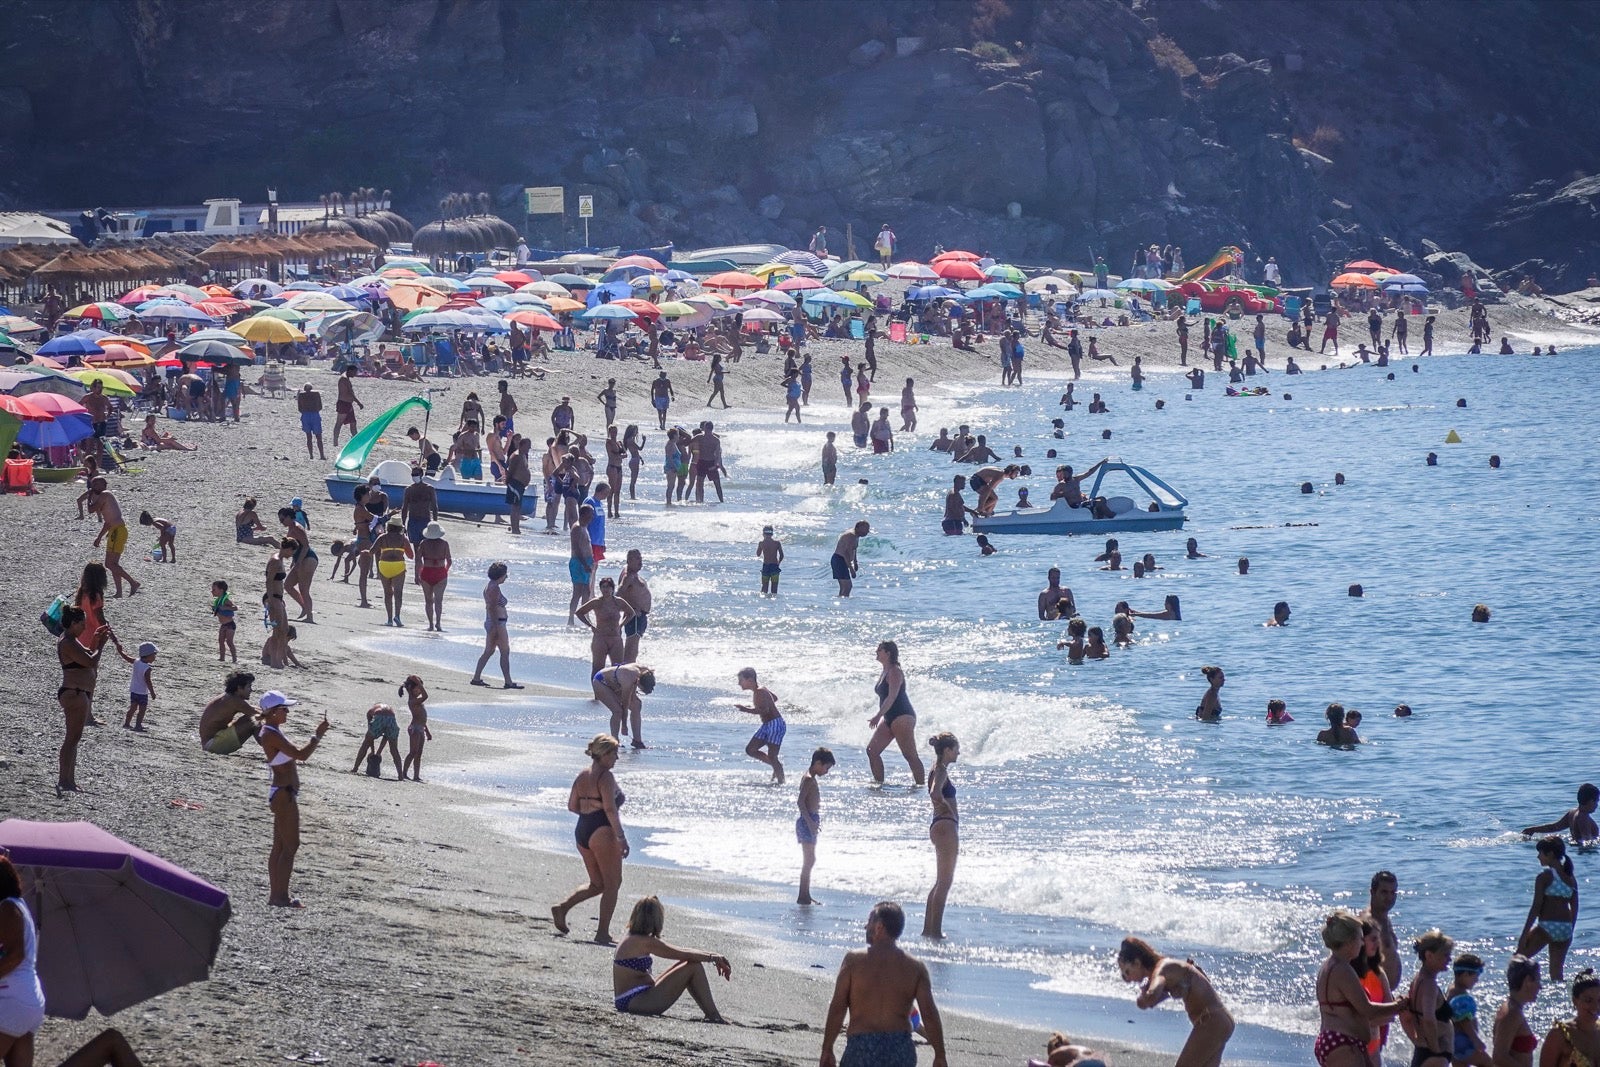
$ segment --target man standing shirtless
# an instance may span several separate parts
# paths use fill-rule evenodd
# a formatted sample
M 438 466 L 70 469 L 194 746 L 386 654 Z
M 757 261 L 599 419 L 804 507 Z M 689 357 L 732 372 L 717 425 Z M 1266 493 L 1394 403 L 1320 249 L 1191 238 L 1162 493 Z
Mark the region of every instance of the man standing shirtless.
M 636 662 L 638 657 L 639 639 L 645 633 L 652 600 L 651 591 L 642 576 L 642 553 L 637 549 L 631 549 L 627 553 L 625 567 L 617 592 L 618 597 L 627 603 L 632 610 L 632 616 L 623 626 L 624 644 L 623 662 Z
M 867 949 L 850 951 L 843 960 L 827 1015 L 819 1067 L 915 1067 L 917 1060 L 909 1019 L 914 1004 L 921 1017 L 923 1032 L 934 1052 L 932 1067 L 947 1067 L 942 1021 L 934 1001 L 927 967 L 898 947 L 897 940 L 904 928 L 904 913 L 898 904 L 885 901 L 874 906 L 866 923 Z M 848 1014 L 847 1041 L 843 1059 L 836 1061 L 833 1049 Z
M 694 486 L 696 502 L 703 502 L 705 481 L 710 478 L 720 504 L 724 499 L 721 477 L 727 471 L 723 464 L 720 438 L 713 432 L 713 425 L 709 420 L 701 423 L 702 432 L 694 470 Z
M 857 556 L 860 539 L 870 533 L 870 525 L 865 519 L 855 523 L 853 527 L 840 535 L 830 562 L 832 577 L 839 582 L 838 596 L 849 597 L 853 586 L 853 581 L 858 572 L 858 560 Z
M 118 500 L 107 488 L 107 481 L 102 477 L 96 477 L 90 483 L 91 493 L 87 502 L 88 511 L 101 519 L 102 527 L 93 544 L 99 548 L 103 540 L 105 549 L 104 564 L 114 579 L 116 597 L 121 597 L 124 579 L 129 583 L 129 596 L 136 595 L 141 585 L 122 567 L 121 558 L 128 542 L 129 532 Z
M 308 382 L 296 396 L 297 408 L 299 413 L 301 428 L 305 435 L 308 458 L 326 459 L 323 443 L 323 432 L 321 415 L 323 404 L 322 395 Z M 316 455 L 311 451 L 315 443 Z
M 357 368 L 353 365 L 346 368 L 344 374 L 337 380 L 336 421 L 333 433 L 333 444 L 338 447 L 341 427 L 348 426 L 352 437 L 359 431 L 354 408 L 365 406 L 354 394 L 353 383 Z

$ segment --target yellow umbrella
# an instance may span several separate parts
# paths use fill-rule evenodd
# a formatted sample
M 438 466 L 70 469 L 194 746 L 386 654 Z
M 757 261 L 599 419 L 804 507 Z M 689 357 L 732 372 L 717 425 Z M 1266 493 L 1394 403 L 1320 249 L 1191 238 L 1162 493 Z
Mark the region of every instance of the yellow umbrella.
M 847 280 L 854 283 L 877 284 L 887 280 L 887 275 L 879 271 L 868 269 L 861 269 L 852 272 L 847 276 Z
M 761 277 L 770 277 L 777 274 L 793 275 L 797 273 L 794 267 L 788 264 L 776 263 L 769 263 L 753 269 L 748 273 Z
M 104 392 L 108 395 L 117 397 L 128 398 L 135 396 L 136 392 L 117 376 L 117 372 L 110 370 L 78 370 L 69 372 L 70 376 L 87 385 L 100 380 Z
M 668 318 L 681 318 L 700 313 L 701 309 L 695 307 L 687 303 L 679 301 L 674 301 L 661 304 L 659 310 L 662 316 Z
M 251 342 L 282 343 L 306 340 L 306 335 L 292 325 L 279 319 L 264 317 L 258 315 L 246 319 L 229 327 L 230 331 Z
M 857 293 L 849 291 L 840 291 L 835 294 L 859 308 L 870 308 L 874 306 L 873 302 L 863 297 Z

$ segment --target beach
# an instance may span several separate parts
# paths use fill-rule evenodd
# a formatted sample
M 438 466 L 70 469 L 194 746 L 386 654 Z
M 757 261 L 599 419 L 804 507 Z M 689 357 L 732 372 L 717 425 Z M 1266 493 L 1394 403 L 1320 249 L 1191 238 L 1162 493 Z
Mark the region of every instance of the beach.
M 306 670 L 272 671 L 254 663 L 262 631 L 253 612 L 267 550 L 233 544 L 232 517 L 244 495 L 260 498 L 264 517 L 296 495 L 305 500 L 318 550 L 347 531 L 349 509 L 325 500 L 326 462 L 307 460 L 292 401 L 247 397 L 243 424 L 161 424 L 201 451 L 142 455 L 110 484 L 131 519 L 142 507 L 179 524 L 179 566 L 152 564 L 136 531 L 127 566 L 144 585 L 136 598 L 108 602 L 107 619 L 128 646 L 150 639 L 161 645 L 148 734 L 121 731 L 126 666 L 106 660 L 95 708 L 107 725 L 88 732 L 78 760 L 85 793 L 58 799 L 51 787 L 61 721 L 49 640 L 34 620 L 53 595 L 69 593 L 93 551 L 94 520 L 75 521 L 72 500 L 82 486 L 45 486 L 37 498 L 0 497 L 0 549 L 13 561 L 12 625 L 0 637 L 0 653 L 10 658 L 0 806 L 9 818 L 87 819 L 208 879 L 231 894 L 234 909 L 211 980 L 170 993 L 112 1019 L 150 1062 L 634 1063 L 787 1064 L 814 1060 L 837 956 L 797 968 L 772 941 L 734 932 L 710 915 L 674 906 L 674 900 L 751 894 L 737 881 L 656 867 L 627 866 L 619 910 L 649 892 L 668 905 L 666 939 L 729 955 L 735 980 L 713 987 L 732 1027 L 709 1027 L 682 1004 L 662 1020 L 613 1013 L 606 951 L 579 940 L 590 910 L 574 914 L 574 937 L 555 937 L 547 908 L 581 878 L 575 853 L 532 849 L 479 815 L 496 800 L 467 790 L 373 780 L 348 773 L 370 703 L 396 700 L 394 688 L 418 664 L 385 652 L 376 612 L 354 608 L 354 589 L 328 581 L 328 555 L 316 574 L 317 624 L 301 626 L 297 650 Z M 256 693 L 279 688 L 299 700 L 285 731 L 303 741 L 324 711 L 335 725 L 322 749 L 303 769 L 303 837 L 293 885 L 308 907 L 296 913 L 266 908 L 267 776 L 256 745 L 226 759 L 201 754 L 193 728 L 201 706 L 222 689 L 207 588 L 218 577 L 230 582 L 240 607 L 239 664 L 257 673 Z M 644 385 L 655 373 L 647 363 L 615 363 L 555 353 L 544 381 L 512 380 L 525 425 L 541 435 L 550 406 L 569 394 L 593 443 L 600 437 L 598 390 L 617 377 L 620 423 L 636 422 L 655 438 Z M 879 343 L 882 382 L 989 383 L 999 376 L 994 344 L 979 353 Z M 1017 1063 L 1041 1051 L 1045 1034 L 963 1016 L 946 1019 L 952 1063 Z M 453 628 L 472 629 L 480 574 L 464 564 L 497 558 L 507 540 L 503 527 L 445 520 L 458 564 L 448 603 Z M 1102 347 L 1123 365 L 1082 385 L 1079 400 L 1099 381 L 1123 391 L 1132 355 L 1154 370 L 1177 364 L 1170 325 L 1101 330 Z M 436 717 L 425 773 L 504 757 L 504 734 L 447 722 Z M 1496 334 L 1567 346 L 1593 337 L 1518 299 L 1491 309 Z M 727 393 L 737 409 L 781 407 L 778 356 L 749 357 L 729 370 Z M 466 674 L 430 666 L 425 673 L 433 705 L 514 704 L 520 697 L 468 686 Z M 706 365 L 668 363 L 679 397 L 671 422 L 718 417 L 703 405 Z M 1171 1055 L 1139 1050 L 1140 1020 L 1128 994 L 1122 1044 L 1094 1040 L 1112 1063 L 1140 1066 L 1171 1061 Z M 492 399 L 494 378 L 451 380 L 435 399 L 434 440 L 445 438 L 469 389 Z M 65 1053 L 105 1024 L 100 1021 L 48 1022 L 40 1034 L 40 1062 Z M 839 354 L 860 358 L 859 342 L 815 342 L 816 394 L 833 404 Z M 416 391 L 409 383 L 356 380 L 364 421 Z M 1467 347 L 1465 310 L 1441 314 L 1435 349 L 1459 352 Z M 1066 355 L 1031 343 L 1028 369 L 1060 375 Z M 333 376 L 321 368 L 290 370 L 290 389 L 313 381 L 331 401 Z M 641 502 L 660 493 L 658 453 L 650 452 L 640 479 Z M 1268 363 L 1282 368 L 1282 325 L 1271 321 Z M 740 508 L 740 471 L 730 463 L 728 513 Z M 631 507 L 612 526 L 612 545 L 626 548 Z M 374 459 L 403 454 L 393 431 Z M 1343 344 L 1348 363 L 1359 324 L 1348 323 Z M 530 688 L 521 696 L 561 698 L 562 690 Z M 848 431 L 836 412 L 815 428 Z M 660 619 L 657 641 L 672 640 L 671 619 Z M 925 443 L 939 428 L 925 419 L 916 439 Z M 1078 1034 L 1069 1016 L 1056 1027 Z

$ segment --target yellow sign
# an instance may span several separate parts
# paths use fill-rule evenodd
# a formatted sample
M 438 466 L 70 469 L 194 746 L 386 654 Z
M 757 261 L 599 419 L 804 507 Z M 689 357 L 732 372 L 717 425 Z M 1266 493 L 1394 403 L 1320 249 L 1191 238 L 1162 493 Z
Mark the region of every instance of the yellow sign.
M 564 214 L 564 187 L 556 187 L 525 187 L 526 214 Z
M 594 217 L 594 199 L 592 195 L 580 195 L 578 198 L 578 216 L 585 219 Z

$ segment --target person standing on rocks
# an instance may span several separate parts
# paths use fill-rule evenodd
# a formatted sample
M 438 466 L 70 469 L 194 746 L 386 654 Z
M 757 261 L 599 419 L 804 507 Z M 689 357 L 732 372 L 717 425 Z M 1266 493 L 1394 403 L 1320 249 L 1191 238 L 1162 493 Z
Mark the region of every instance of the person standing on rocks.
M 885 221 L 875 239 L 874 247 L 883 269 L 887 270 L 891 264 L 896 243 L 896 236 Z
M 808 246 L 811 253 L 819 258 L 826 258 L 828 254 L 826 225 L 820 225 L 813 235 Z

